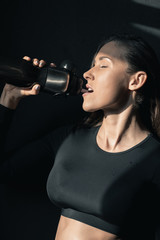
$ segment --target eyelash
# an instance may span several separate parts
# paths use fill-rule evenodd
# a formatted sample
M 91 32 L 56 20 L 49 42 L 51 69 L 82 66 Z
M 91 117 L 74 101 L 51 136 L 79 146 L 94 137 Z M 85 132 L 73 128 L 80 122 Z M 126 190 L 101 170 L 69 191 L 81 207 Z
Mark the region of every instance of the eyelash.
M 100 65 L 100 68 L 107 68 L 109 66 L 104 65 Z M 94 65 L 93 63 L 92 68 L 95 67 L 95 63 Z
M 101 66 L 99 67 L 101 68 L 107 68 L 109 66 L 103 65 Z

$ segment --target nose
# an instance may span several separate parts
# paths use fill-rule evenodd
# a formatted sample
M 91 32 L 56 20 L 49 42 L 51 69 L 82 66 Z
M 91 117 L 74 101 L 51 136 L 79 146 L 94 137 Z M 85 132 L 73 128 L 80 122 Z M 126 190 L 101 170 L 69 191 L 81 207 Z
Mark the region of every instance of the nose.
M 93 80 L 94 78 L 93 74 L 90 68 L 88 71 L 87 71 L 83 74 L 84 80 L 85 78 L 88 82 L 88 80 Z

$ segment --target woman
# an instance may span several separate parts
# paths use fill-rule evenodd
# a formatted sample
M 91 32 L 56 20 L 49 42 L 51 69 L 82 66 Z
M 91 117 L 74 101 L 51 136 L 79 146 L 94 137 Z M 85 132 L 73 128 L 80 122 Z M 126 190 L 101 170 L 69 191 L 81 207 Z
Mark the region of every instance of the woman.
M 51 157 L 56 156 L 54 165 L 49 175 L 47 183 L 47 191 L 51 200 L 62 209 L 55 240 L 64 240 L 69 239 L 86 240 L 145 239 L 158 239 L 159 220 L 155 217 L 159 214 L 160 168 L 160 145 L 158 138 L 160 131 L 159 70 L 159 64 L 154 52 L 143 40 L 135 36 L 121 35 L 114 35 L 100 45 L 93 59 L 91 68 L 83 74 L 87 82 L 87 90 L 83 90 L 83 109 L 92 114 L 79 129 L 71 126 L 53 132 L 38 144 L 32 144 L 32 148 L 38 147 L 43 142 L 47 148 L 38 154 L 44 157 L 46 153 Z M 30 90 L 26 90 L 7 85 L 3 91 L 0 103 L 6 108 L 15 109 L 20 99 L 24 96 L 38 93 L 40 87 L 36 85 Z M 27 154 L 27 147 L 21 150 L 20 156 Z M 34 60 L 34 64 L 38 66 L 44 61 Z M 16 153 L 14 158 L 19 157 Z

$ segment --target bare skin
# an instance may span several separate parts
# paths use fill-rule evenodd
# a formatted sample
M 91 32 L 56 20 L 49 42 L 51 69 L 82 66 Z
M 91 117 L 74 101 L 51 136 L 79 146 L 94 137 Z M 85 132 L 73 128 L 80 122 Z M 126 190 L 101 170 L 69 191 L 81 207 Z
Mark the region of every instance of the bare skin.
M 122 240 L 114 234 L 107 232 L 83 223 L 76 220 L 61 216 L 60 219 L 56 235 L 55 240 L 63 240 L 67 239 L 72 240 Z
M 97 145 L 105 151 L 112 152 L 119 152 L 127 150 L 143 140 L 149 133 L 142 125 L 139 121 L 138 116 L 133 111 L 133 107 L 136 91 L 139 88 L 144 84 L 147 78 L 146 73 L 141 71 L 130 76 L 125 72 L 128 66 L 126 62 L 119 59 L 119 54 L 118 49 L 114 46 L 113 41 L 103 46 L 95 58 L 93 67 L 84 74 L 84 78 L 87 80 L 88 86 L 92 88 L 94 92 L 83 94 L 84 101 L 83 104 L 83 109 L 89 112 L 93 112 L 100 109 L 104 111 L 104 118 L 97 135 Z M 55 240 L 67 240 L 65 239 L 74 240 L 120 240 L 120 238 L 114 234 L 101 230 L 76 220 L 61 216 L 59 222 L 56 235 Z M 32 86 L 32 89 L 22 89 L 6 84 L 0 100 L 0 104 L 12 109 L 16 108 L 21 98 L 28 95 L 36 95 L 39 91 L 39 85 Z M 44 65 L 45 63 L 43 60 L 33 59 L 33 64 L 40 67 Z M 27 61 L 32 59 L 25 57 Z
M 84 77 L 87 81 L 87 85 L 92 88 L 93 92 L 83 94 L 84 101 L 83 104 L 83 109 L 89 112 L 93 112 L 101 109 L 104 113 L 104 117 L 100 128 L 97 135 L 97 143 L 103 150 L 111 152 L 119 152 L 124 151 L 132 147 L 144 139 L 150 133 L 142 125 L 136 112 L 133 111 L 133 106 L 135 99 L 136 90 L 143 86 L 147 78 L 146 72 L 140 71 L 132 75 L 127 74 L 126 70 L 128 66 L 127 62 L 124 61 L 119 58 L 119 49 L 115 46 L 114 42 L 110 42 L 103 46 L 95 58 L 93 67 L 84 73 Z

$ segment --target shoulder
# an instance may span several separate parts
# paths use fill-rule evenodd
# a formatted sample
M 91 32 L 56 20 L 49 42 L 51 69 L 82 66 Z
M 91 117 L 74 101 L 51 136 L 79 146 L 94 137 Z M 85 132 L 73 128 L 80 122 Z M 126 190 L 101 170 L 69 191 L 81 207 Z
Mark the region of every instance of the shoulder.
M 95 127 L 87 127 L 79 126 L 76 124 L 68 124 L 59 127 L 55 129 L 48 135 L 46 139 L 47 141 L 48 142 L 56 144 L 61 142 L 61 144 L 64 140 L 71 139 L 73 138 L 74 140 L 79 139 L 83 139 L 87 137 L 91 136 L 95 133 L 97 128 Z
M 98 131 L 99 127 L 99 126 L 92 127 L 86 126 L 79 126 L 81 127 L 77 126 L 73 126 L 73 127 L 70 133 L 74 136 L 93 136 Z
M 160 137 L 159 137 L 156 135 L 152 133 L 150 137 L 150 139 L 149 143 L 151 147 L 155 147 L 158 153 L 159 152 L 160 154 Z

